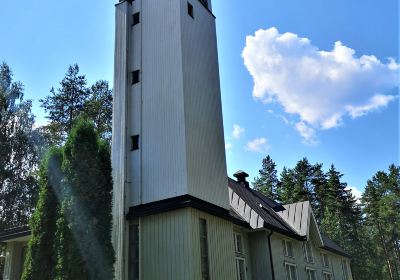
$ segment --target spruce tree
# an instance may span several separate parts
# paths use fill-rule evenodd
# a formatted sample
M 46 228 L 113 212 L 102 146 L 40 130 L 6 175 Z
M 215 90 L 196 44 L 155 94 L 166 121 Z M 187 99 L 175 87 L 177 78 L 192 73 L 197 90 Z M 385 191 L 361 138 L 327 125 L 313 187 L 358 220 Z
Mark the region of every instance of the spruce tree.
M 277 172 L 275 163 L 269 155 L 263 159 L 262 164 L 262 169 L 259 170 L 259 176 L 255 178 L 253 183 L 253 187 L 255 190 L 259 191 L 268 197 L 272 199 L 276 199 L 276 189 L 279 181 L 277 177 Z
M 58 247 L 57 260 L 57 279 L 72 279 L 76 280 L 85 279 L 113 279 L 113 250 L 111 242 L 111 192 L 112 188 L 111 171 L 111 166 L 107 144 L 100 142 L 94 128 L 94 124 L 86 119 L 80 118 L 72 129 L 65 146 L 63 168 L 65 175 L 65 198 L 61 207 L 61 216 L 57 222 L 58 229 L 57 234 Z
M 277 191 L 277 197 L 280 202 L 284 204 L 287 204 L 296 202 L 295 199 L 296 194 L 295 191 L 295 180 L 293 170 L 289 169 L 286 167 L 284 167 L 280 175 L 280 181 L 277 188 L 276 193 Z
M 29 241 L 28 249 L 24 266 L 23 274 L 21 279 L 26 280 L 34 280 L 38 279 L 45 280 L 49 280 L 54 279 L 55 256 L 54 251 L 54 245 L 57 215 L 59 207 L 59 201 L 61 198 L 61 186 L 62 174 L 61 170 L 62 156 L 61 150 L 53 147 L 48 153 L 46 157 L 41 164 L 39 174 L 39 184 L 40 188 L 39 199 L 36 206 L 36 209 L 30 221 L 31 237 Z

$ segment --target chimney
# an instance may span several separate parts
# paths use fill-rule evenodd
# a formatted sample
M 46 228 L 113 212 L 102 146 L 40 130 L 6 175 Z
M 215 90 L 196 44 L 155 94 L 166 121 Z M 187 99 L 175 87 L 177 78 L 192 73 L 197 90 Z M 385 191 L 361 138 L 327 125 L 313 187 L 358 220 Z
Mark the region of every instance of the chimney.
M 250 176 L 245 172 L 241 170 L 240 170 L 233 174 L 233 176 L 238 180 L 236 181 L 244 185 L 244 187 L 248 189 L 249 187 L 249 182 L 246 181 L 246 178 Z

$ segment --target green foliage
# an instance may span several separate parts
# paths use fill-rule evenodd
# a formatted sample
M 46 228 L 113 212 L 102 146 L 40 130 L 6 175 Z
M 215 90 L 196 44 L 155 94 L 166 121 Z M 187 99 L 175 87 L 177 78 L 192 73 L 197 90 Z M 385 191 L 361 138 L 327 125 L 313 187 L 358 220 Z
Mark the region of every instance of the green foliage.
M 32 104 L 30 100 L 24 102 L 23 95 L 23 85 L 19 82 L 13 82 L 13 75 L 11 70 L 7 64 L 3 62 L 0 66 L 0 210 L 0 229 L 16 227 L 17 226 L 26 225 L 35 204 L 37 196 L 37 184 L 34 172 L 37 165 L 38 159 L 34 143 L 33 134 L 34 117 L 31 112 L 31 108 Z
M 50 92 L 50 95 L 40 100 L 42 106 L 48 114 L 47 118 L 50 120 L 50 124 L 42 128 L 46 140 L 52 144 L 61 145 L 65 140 L 76 120 L 82 115 L 86 115 L 93 121 L 98 132 L 101 138 L 110 141 L 111 137 L 112 103 L 112 92 L 109 88 L 107 81 L 99 81 L 90 87 L 87 87 L 87 81 L 85 75 L 79 75 L 79 65 L 75 64 L 69 67 L 65 76 L 60 83 L 60 87 L 56 91 L 53 87 Z
M 56 123 L 59 124 L 61 132 L 66 133 L 70 132 L 72 128 L 74 120 L 83 112 L 84 104 L 88 98 L 88 91 L 86 87 L 87 82 L 85 75 L 79 75 L 79 68 L 77 64 L 69 66 L 66 75 L 60 83 L 61 87 L 56 91 L 53 87 L 50 91 L 52 94 L 39 101 L 42 102 L 42 106 L 49 115 L 48 117 L 52 123 Z
M 90 87 L 89 92 L 89 100 L 85 103 L 84 110 L 87 115 L 94 123 L 97 131 L 102 139 L 109 141 L 111 141 L 112 121 L 112 90 L 110 89 L 107 81 L 100 80 Z
M 113 273 L 114 254 L 111 242 L 111 193 L 112 189 L 111 166 L 108 147 L 106 143 L 99 141 L 92 122 L 82 118 L 77 121 L 70 134 L 64 148 L 64 155 L 63 170 L 65 174 L 65 198 L 62 205 L 60 218 L 57 222 L 58 227 L 57 236 L 57 279 L 112 279 Z
M 400 168 L 393 165 L 389 166 L 389 172 L 378 172 L 368 183 L 363 195 L 362 208 L 343 179 L 343 174 L 338 171 L 335 166 L 331 165 L 328 171 L 324 173 L 322 164 L 317 163 L 313 165 L 305 158 L 297 162 L 293 169 L 284 167 L 277 182 L 273 180 L 274 184 L 270 184 L 270 178 L 274 178 L 276 165 L 268 155 L 263 161 L 260 177 L 256 178 L 253 186 L 258 189 L 266 188 L 265 194 L 270 194 L 271 186 L 273 191 L 272 195 L 279 201 L 285 204 L 293 203 L 306 200 L 310 201 L 321 230 L 349 253 L 352 257 L 352 270 L 355 280 L 382 279 L 400 279 Z
M 368 181 L 362 199 L 366 228 L 368 228 L 371 239 L 375 240 L 375 244 L 377 245 L 376 260 L 382 259 L 386 262 L 382 271 L 383 275 L 382 279 L 400 279 L 400 190 L 400 166 L 391 165 L 388 172 L 380 171 L 375 174 L 372 179 Z
M 267 157 L 263 159 L 262 164 L 262 169 L 259 170 L 259 177 L 255 178 L 253 183 L 252 183 L 255 190 L 259 191 L 268 197 L 272 199 L 276 199 L 276 188 L 278 184 L 278 180 L 276 166 L 275 162 L 273 161 L 269 155 Z
M 54 279 L 55 256 L 54 253 L 54 244 L 56 229 L 57 214 L 59 209 L 59 201 L 61 198 L 61 187 L 62 173 L 61 169 L 62 157 L 62 150 L 54 148 L 49 151 L 47 156 L 42 163 L 39 172 L 39 179 L 40 191 L 36 209 L 30 221 L 30 227 L 32 234 L 30 239 L 22 277 L 23 280 L 33 280 L 37 279 L 46 280 Z

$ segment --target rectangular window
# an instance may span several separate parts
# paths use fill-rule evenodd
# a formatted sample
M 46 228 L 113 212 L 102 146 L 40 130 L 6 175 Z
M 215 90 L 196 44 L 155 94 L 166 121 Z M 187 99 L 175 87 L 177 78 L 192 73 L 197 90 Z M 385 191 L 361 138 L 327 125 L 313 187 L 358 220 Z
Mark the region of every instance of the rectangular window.
M 129 244 L 129 280 L 139 280 L 139 249 L 139 225 L 135 224 L 137 225 L 130 225 Z
M 283 244 L 284 256 L 288 257 L 292 257 L 292 258 L 294 257 L 293 252 L 293 245 L 291 241 L 287 240 L 283 240 Z
M 306 268 L 306 270 L 307 280 L 317 280 L 316 275 L 316 274 L 315 270 L 310 268 Z
M 201 263 L 201 267 L 202 279 L 205 280 L 210 280 L 209 269 L 208 246 L 207 229 L 207 224 L 205 219 L 199 219 L 199 223 L 200 243 Z
M 323 275 L 323 280 L 333 280 L 333 278 L 332 273 L 328 272 L 325 272 L 324 270 Z
M 285 268 L 287 280 L 297 280 L 297 268 L 295 264 L 287 263 L 285 263 Z
M 139 148 L 139 135 L 133 135 L 135 136 L 131 136 L 131 151 L 138 150 Z
M 140 82 L 140 76 L 139 78 L 140 72 L 140 70 L 136 70 L 132 72 L 132 84 L 135 84 Z
M 324 267 L 329 267 L 329 258 L 327 254 L 323 253 L 322 254 L 322 263 Z
M 245 259 L 243 258 L 236 258 L 236 264 L 237 276 L 237 280 L 246 280 L 246 272 Z
M 342 260 L 342 266 L 343 276 L 343 280 L 348 280 L 349 278 L 348 270 L 347 266 L 347 262 L 346 260 Z
M 133 15 L 133 20 L 132 25 L 136 25 L 140 23 L 140 13 L 138 12 L 134 14 Z
M 192 4 L 188 2 L 187 5 L 188 3 L 188 13 L 190 17 L 194 18 L 194 9 Z
M 236 253 L 243 254 L 243 249 L 242 236 L 240 234 L 234 233 L 235 247 L 235 251 Z
M 306 241 L 308 242 L 303 243 L 303 248 L 305 261 L 309 263 L 314 263 L 314 258 L 312 250 L 312 245 L 311 241 Z

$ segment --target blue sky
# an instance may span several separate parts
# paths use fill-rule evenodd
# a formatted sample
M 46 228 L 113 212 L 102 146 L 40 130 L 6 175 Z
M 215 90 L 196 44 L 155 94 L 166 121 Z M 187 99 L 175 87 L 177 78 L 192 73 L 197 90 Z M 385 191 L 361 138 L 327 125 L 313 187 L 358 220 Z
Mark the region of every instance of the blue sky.
M 239 169 L 247 171 L 252 179 L 256 175 L 263 157 L 269 153 L 281 169 L 285 166 L 292 167 L 301 157 L 307 157 L 310 161 L 323 163 L 326 170 L 332 162 L 345 174 L 344 179 L 352 186 L 362 190 L 366 182 L 376 171 L 386 169 L 390 163 L 399 163 L 399 104 L 398 91 L 399 35 L 398 0 L 341 0 L 331 1 L 309 0 L 286 0 L 214 1 L 213 7 L 217 20 L 217 27 L 225 135 L 227 146 L 227 162 L 229 175 Z M 25 84 L 26 98 L 34 100 L 34 112 L 39 123 L 45 123 L 44 114 L 37 100 L 47 95 L 52 86 L 56 87 L 65 74 L 68 65 L 77 62 L 90 83 L 102 79 L 112 82 L 113 72 L 114 9 L 112 1 L 77 0 L 65 1 L 38 0 L 29 2 L 5 1 L 1 4 L 0 15 L 0 59 L 5 61 L 13 68 L 16 78 Z

